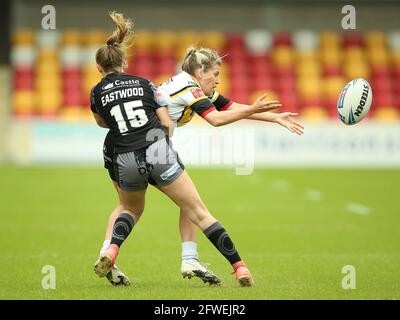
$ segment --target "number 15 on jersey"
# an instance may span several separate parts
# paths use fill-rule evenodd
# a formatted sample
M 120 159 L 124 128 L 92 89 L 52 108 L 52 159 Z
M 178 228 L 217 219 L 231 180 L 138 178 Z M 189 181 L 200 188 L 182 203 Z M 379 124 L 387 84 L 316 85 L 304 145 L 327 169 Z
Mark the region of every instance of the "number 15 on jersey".
M 143 104 L 142 100 L 134 100 L 136 101 L 131 101 L 123 103 L 122 105 L 116 105 L 110 110 L 111 115 L 115 118 L 116 122 L 117 122 L 120 133 L 124 133 L 128 131 L 128 121 L 132 128 L 136 128 L 140 127 L 144 125 L 148 122 L 148 118 L 143 108 Z M 123 113 L 120 107 L 122 106 L 125 112 Z

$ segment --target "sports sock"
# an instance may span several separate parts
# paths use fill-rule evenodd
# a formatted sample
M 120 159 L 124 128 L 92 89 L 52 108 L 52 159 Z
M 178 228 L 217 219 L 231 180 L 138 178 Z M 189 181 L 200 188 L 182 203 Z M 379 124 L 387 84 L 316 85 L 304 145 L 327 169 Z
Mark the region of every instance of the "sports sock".
M 197 245 L 195 242 L 189 241 L 186 241 L 182 242 L 182 260 L 196 259 L 197 261 L 198 257 L 197 249 Z
M 132 230 L 134 226 L 134 221 L 131 215 L 127 213 L 121 213 L 117 219 L 115 221 L 113 229 L 112 238 L 110 244 L 116 244 L 119 248 L 122 244 L 127 238 Z
M 110 244 L 110 241 L 112 240 L 107 240 L 109 239 L 105 240 L 104 239 L 103 245 L 100 251 L 100 256 L 102 256 L 108 248 Z
M 224 228 L 218 221 L 213 224 L 205 229 L 203 232 L 213 244 L 228 261 L 233 264 L 241 260 L 241 259 L 231 239 Z

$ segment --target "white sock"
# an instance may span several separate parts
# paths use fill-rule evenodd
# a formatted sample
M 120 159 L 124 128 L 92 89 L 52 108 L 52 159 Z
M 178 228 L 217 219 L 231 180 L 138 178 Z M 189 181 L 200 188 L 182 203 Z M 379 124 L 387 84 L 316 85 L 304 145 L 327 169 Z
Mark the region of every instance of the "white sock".
M 103 243 L 103 245 L 100 251 L 100 256 L 107 250 L 110 244 L 111 240 L 105 240 Z M 117 268 L 117 266 L 118 265 L 114 264 L 114 267 Z
M 100 251 L 100 256 L 103 255 L 108 248 L 110 244 L 111 240 L 104 240 L 103 245 Z
M 197 259 L 198 259 L 197 247 L 197 243 L 190 241 L 184 241 L 186 242 L 182 242 L 182 260 Z

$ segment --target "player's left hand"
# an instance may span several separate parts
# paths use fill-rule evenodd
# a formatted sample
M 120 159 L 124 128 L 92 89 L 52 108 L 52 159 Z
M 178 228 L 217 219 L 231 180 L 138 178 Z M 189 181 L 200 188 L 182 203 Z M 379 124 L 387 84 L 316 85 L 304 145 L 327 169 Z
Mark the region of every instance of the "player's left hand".
M 281 113 L 277 114 L 276 122 L 285 127 L 290 131 L 299 135 L 301 135 L 305 132 L 303 130 L 304 128 L 301 124 L 296 121 L 293 117 L 298 115 L 298 113 L 284 112 L 285 113 Z

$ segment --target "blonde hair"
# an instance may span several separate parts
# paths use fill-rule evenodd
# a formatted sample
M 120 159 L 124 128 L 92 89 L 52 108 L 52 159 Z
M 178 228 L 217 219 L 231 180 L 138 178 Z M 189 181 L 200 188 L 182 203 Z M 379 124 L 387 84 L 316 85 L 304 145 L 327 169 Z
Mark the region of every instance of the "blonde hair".
M 122 14 L 114 12 L 110 12 L 109 15 L 116 25 L 117 27 L 112 34 L 107 40 L 105 44 L 96 52 L 96 63 L 102 67 L 105 72 L 109 72 L 123 67 L 125 63 L 126 57 L 126 49 L 132 44 L 133 34 L 133 25 L 131 21 L 124 18 Z
M 217 52 L 209 48 L 203 48 L 197 49 L 193 47 L 187 48 L 187 52 L 182 64 L 182 70 L 194 76 L 195 69 L 201 68 L 203 72 L 207 72 L 210 69 L 216 64 L 220 66 L 222 65 L 222 59 Z

